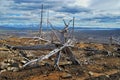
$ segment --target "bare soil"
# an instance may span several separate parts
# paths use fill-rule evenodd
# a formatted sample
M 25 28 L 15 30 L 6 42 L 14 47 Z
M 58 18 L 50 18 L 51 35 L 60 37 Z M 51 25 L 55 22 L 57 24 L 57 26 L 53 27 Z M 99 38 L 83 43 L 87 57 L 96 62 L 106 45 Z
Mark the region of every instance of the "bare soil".
M 73 49 L 74 54 L 79 60 L 81 64 L 82 65 L 76 65 L 68 64 L 69 61 L 67 60 L 65 55 L 62 55 L 62 57 L 60 61 L 60 66 L 62 70 L 63 71 L 59 71 L 55 69 L 54 68 L 53 63 L 54 61 L 52 60 L 50 60 L 55 58 L 55 56 L 53 56 L 49 59 L 44 61 L 50 65 L 40 65 L 39 67 L 31 68 L 26 68 L 21 70 L 17 72 L 9 72 L 11 71 L 4 72 L 0 74 L 0 80 L 120 80 L 120 56 L 115 56 L 113 55 L 120 54 L 120 51 L 116 51 L 117 48 L 120 48 L 118 45 L 112 45 L 96 43 L 89 43 L 79 42 L 81 43 L 76 43 L 74 46 L 78 48 Z M 9 50 L 2 46 L 3 42 L 4 44 L 17 45 L 29 45 L 38 44 L 38 43 L 31 40 L 31 43 L 30 40 L 24 38 L 22 39 L 15 37 L 11 37 L 13 38 L 9 38 L 6 40 L 0 40 L 0 62 L 1 62 L 5 59 L 9 58 L 13 58 L 14 57 L 10 55 L 12 54 Z M 47 54 L 50 52 L 45 50 L 41 51 L 37 50 L 38 51 L 26 51 L 26 53 L 30 52 L 37 56 L 39 56 L 43 54 Z M 102 52 L 87 51 L 84 49 L 94 49 L 100 51 L 109 51 L 114 54 L 111 55 L 106 55 L 106 53 Z M 43 43 L 44 45 L 44 42 Z

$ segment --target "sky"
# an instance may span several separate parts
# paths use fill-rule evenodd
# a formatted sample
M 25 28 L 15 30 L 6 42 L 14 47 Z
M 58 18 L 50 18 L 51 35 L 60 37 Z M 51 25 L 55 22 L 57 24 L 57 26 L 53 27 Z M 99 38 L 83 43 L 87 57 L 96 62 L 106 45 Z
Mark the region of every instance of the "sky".
M 0 26 L 6 26 L 4 25 L 14 26 L 23 25 L 25 28 L 27 24 L 28 25 L 35 25 L 40 23 L 41 6 L 43 3 L 44 7 L 43 24 L 45 27 L 47 22 L 46 22 L 48 10 L 49 12 L 49 21 L 55 26 L 63 27 L 64 26 L 63 19 L 67 22 L 73 18 L 74 16 L 75 18 L 75 26 L 80 27 L 92 27 L 109 28 L 120 28 L 120 0 L 0 0 Z M 71 25 L 72 27 L 72 24 Z

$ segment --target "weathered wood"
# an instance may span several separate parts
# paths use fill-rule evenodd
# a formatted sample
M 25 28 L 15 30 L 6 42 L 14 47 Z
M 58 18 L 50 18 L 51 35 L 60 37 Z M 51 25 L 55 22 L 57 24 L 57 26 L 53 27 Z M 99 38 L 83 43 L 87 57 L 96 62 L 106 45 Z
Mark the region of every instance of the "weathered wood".
M 68 24 L 67 25 L 64 19 L 63 20 L 63 21 L 65 25 L 64 29 L 62 31 L 68 30 L 68 28 L 70 24 L 70 22 L 73 20 L 69 20 Z
M 41 40 L 46 42 L 50 42 L 50 41 L 40 37 L 36 37 L 33 39 L 36 39 Z
M 23 68 L 34 63 L 42 61 L 42 60 L 47 59 L 53 55 L 57 53 L 66 47 L 69 46 L 70 41 L 69 41 L 62 46 L 63 47 L 57 48 L 55 49 L 48 54 L 44 56 L 44 55 L 37 59 L 32 60 L 27 63 L 24 65 L 23 64 Z
M 55 44 L 49 44 L 45 45 L 41 45 L 29 46 L 16 46 L 4 45 L 5 46 L 10 49 L 10 48 L 14 50 L 18 49 L 19 50 L 51 50 L 56 48 Z
M 49 10 L 48 8 L 47 15 L 47 29 L 49 25 Z
M 41 19 L 40 26 L 39 37 L 42 37 L 42 29 L 43 17 L 43 5 L 42 3 L 41 12 Z
M 28 55 L 23 52 L 24 51 L 19 51 L 19 55 L 25 59 L 25 60 L 30 61 L 30 59 L 26 56 Z
M 75 20 L 75 17 L 73 17 L 73 23 L 72 34 L 72 40 L 74 37 L 74 32 L 75 22 L 74 24 Z
M 55 60 L 54 67 L 56 67 L 61 70 L 59 66 L 60 56 L 61 56 L 61 52 L 66 54 L 70 57 L 70 61 L 71 60 L 73 64 L 78 65 L 80 64 L 76 57 L 74 56 L 76 55 L 73 55 L 71 48 L 70 48 L 73 42 L 72 41 L 72 40 L 66 38 L 69 38 L 65 35 L 68 34 L 68 28 L 70 24 L 70 23 L 72 20 L 69 21 L 67 25 L 65 21 L 66 20 L 63 20 L 65 25 L 64 29 L 60 31 L 58 31 L 60 34 L 60 36 L 57 35 L 54 28 L 50 22 L 49 23 L 49 19 L 48 22 L 50 25 L 52 29 L 52 30 L 59 42 L 59 44 L 54 43 L 54 42 L 51 44 L 43 45 L 27 46 L 17 46 L 3 45 L 5 46 L 9 49 L 16 50 L 52 50 L 49 54 L 45 55 L 43 55 L 37 58 L 37 59 L 30 60 L 22 53 L 24 52 L 20 52 L 20 55 L 25 58 L 28 62 L 25 64 L 24 64 L 22 68 L 24 68 L 28 66 L 34 66 L 38 65 L 38 62 L 40 62 L 44 60 L 45 59 L 47 59 L 53 55 L 56 54 L 56 58 Z M 38 39 L 46 41 L 45 39 L 41 38 L 42 36 L 41 32 L 42 32 L 41 26 L 42 28 L 42 22 L 43 10 L 41 12 L 41 20 L 40 31 L 40 35 Z M 43 5 L 42 4 L 42 9 L 43 9 Z M 49 42 L 48 40 L 47 42 Z
M 63 52 L 69 56 L 71 61 L 72 61 L 72 64 L 77 65 L 78 65 L 80 64 L 79 60 L 75 57 L 75 54 L 74 56 L 70 47 L 67 47 L 63 49 Z
M 109 41 L 109 45 L 112 45 L 113 43 L 113 39 L 112 35 L 109 39 L 110 43 Z
M 56 31 L 56 28 L 55 30 L 53 26 L 49 21 L 48 24 L 49 22 L 51 29 L 52 27 L 52 32 L 53 32 L 58 41 L 60 41 L 60 39 L 58 35 L 57 35 L 55 31 Z M 59 32 L 59 31 L 58 30 L 58 32 Z
M 63 44 L 65 43 L 65 33 L 61 32 L 60 35 L 60 43 Z
M 67 35 L 68 31 L 68 26 L 69 28 L 70 22 L 73 20 L 69 20 L 68 24 L 66 23 L 64 19 L 63 20 L 63 21 L 65 25 L 64 29 L 60 31 L 60 40 L 61 44 L 63 44 L 67 41 L 67 37 L 64 35 Z
M 59 63 L 61 55 L 61 51 L 56 54 L 55 64 L 54 62 L 54 67 L 60 70 L 62 69 L 59 67 Z

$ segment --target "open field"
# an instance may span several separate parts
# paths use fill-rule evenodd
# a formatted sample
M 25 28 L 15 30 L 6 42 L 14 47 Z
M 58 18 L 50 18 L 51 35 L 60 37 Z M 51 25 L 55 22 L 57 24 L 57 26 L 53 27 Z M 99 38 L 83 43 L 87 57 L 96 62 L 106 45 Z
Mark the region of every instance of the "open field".
M 60 64 L 59 62 L 60 68 L 63 70 L 59 71 L 55 69 L 54 68 L 54 62 L 55 56 L 53 56 L 50 58 L 39 63 L 39 66 L 33 68 L 29 67 L 24 69 L 22 69 L 15 71 L 8 70 L 8 68 L 7 68 L 3 71 L 1 67 L 0 69 L 2 71 L 0 74 L 0 80 L 120 80 L 120 45 L 116 44 L 117 43 L 111 45 L 107 44 L 109 43 L 109 37 L 113 36 L 119 40 L 120 38 L 120 32 L 119 30 L 109 31 L 108 30 L 106 31 L 102 30 L 104 31 L 77 31 L 74 33 L 77 40 L 77 43 L 73 44 L 75 45 L 75 48 L 72 48 L 72 50 L 74 54 L 80 62 L 80 65 L 73 65 L 67 56 L 63 54 L 60 60 Z M 37 35 L 37 32 L 33 32 L 29 31 L 25 33 L 25 32 L 8 32 L 2 31 L 4 32 L 0 32 L 0 62 L 2 63 L 5 60 L 11 59 L 19 62 L 23 60 L 17 53 L 20 53 L 17 50 L 13 52 L 11 51 L 7 48 L 3 46 L 3 44 L 7 44 L 16 46 L 17 45 L 22 45 L 20 46 L 27 45 L 32 45 L 39 44 L 38 42 L 33 40 L 34 39 L 20 38 L 23 37 L 29 37 Z M 29 58 L 33 59 L 44 54 L 44 55 L 49 53 L 51 51 L 49 50 L 25 50 L 25 52 Z M 23 65 L 20 63 L 19 63 L 20 64 L 19 66 Z M 33 57 L 29 56 L 31 55 L 35 57 Z M 0 65 L 1 66 L 3 65 L 0 64 Z

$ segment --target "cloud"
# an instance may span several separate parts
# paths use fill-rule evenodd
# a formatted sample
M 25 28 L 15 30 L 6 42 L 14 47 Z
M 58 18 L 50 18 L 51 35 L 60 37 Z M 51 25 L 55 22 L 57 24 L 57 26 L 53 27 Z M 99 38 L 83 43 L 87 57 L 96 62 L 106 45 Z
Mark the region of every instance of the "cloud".
M 114 10 L 119 10 L 120 8 L 120 0 L 108 0 L 110 1 L 106 0 L 94 0 L 92 1 L 91 2 L 91 3 L 89 7 L 93 9 L 100 10 L 111 10 L 109 11 Z
M 73 5 L 85 7 L 88 7 L 90 4 L 90 0 L 75 0 L 75 4 L 74 2 Z
M 118 26 L 119 28 L 120 16 L 120 0 L 108 0 L 110 1 L 104 0 L 63 0 L 65 1 L 59 0 L 0 0 L 0 20 L 0 25 L 7 23 L 8 24 L 18 24 L 20 23 L 25 24 L 38 23 L 39 25 L 40 20 L 41 8 L 41 4 L 44 4 L 44 22 L 46 22 L 47 12 L 49 8 L 49 15 L 50 20 L 53 24 L 57 26 L 61 24 L 63 24 L 62 20 L 65 19 L 67 20 L 72 19 L 73 16 L 76 17 L 76 24 L 77 26 L 84 25 L 90 26 L 96 25 L 100 25 L 98 26 L 105 24 L 105 26 L 110 26 L 108 25 L 114 26 Z
M 55 11 L 59 12 L 63 12 L 72 13 L 72 14 L 85 12 L 85 13 L 89 13 L 90 11 L 91 10 L 83 7 L 73 6 L 64 6 L 60 8 L 55 10 Z
M 120 20 L 120 16 L 103 16 L 99 17 L 87 18 L 82 19 L 82 21 L 90 21 L 103 22 L 111 23 L 112 22 L 119 22 Z
M 43 0 L 14 0 L 14 2 L 19 4 L 22 3 L 42 3 L 46 1 Z

